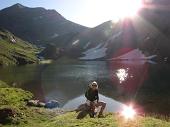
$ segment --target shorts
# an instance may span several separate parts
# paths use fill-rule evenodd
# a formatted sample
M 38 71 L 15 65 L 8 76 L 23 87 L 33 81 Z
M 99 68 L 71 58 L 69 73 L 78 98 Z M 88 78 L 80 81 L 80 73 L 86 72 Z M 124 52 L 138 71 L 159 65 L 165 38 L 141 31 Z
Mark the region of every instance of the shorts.
M 90 103 L 93 102 L 95 104 L 97 104 L 97 100 L 94 101 L 86 100 L 86 103 L 89 107 L 90 105 Z

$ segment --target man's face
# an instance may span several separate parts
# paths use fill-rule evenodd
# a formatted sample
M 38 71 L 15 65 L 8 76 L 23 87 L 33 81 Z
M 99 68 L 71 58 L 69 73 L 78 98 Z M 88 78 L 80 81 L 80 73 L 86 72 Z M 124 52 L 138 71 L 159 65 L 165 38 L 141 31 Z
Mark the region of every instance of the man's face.
M 92 85 L 92 90 L 94 90 L 94 91 L 98 89 L 99 88 L 95 85 Z

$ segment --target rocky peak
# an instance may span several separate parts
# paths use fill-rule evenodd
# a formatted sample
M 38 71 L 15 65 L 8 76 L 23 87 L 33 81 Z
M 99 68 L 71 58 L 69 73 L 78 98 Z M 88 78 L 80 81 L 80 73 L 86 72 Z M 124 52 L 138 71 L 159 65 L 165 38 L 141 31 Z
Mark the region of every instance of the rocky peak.
M 19 9 L 26 8 L 26 7 L 19 3 L 16 4 L 11 7 L 14 8 L 18 8 Z

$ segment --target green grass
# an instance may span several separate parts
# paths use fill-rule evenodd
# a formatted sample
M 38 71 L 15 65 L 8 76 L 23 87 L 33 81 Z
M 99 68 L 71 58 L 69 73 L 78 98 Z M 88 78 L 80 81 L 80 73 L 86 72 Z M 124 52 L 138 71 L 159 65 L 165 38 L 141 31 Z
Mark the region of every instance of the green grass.
M 81 120 L 77 120 L 76 117 L 77 114 L 73 112 L 71 113 L 67 113 L 63 115 L 58 116 L 54 118 L 50 121 L 48 121 L 45 125 L 44 123 L 44 127 L 170 127 L 170 122 L 165 122 L 167 121 L 160 120 L 150 117 L 141 117 L 139 116 L 134 119 L 135 120 L 129 120 L 131 121 L 126 120 L 117 114 L 107 114 L 105 118 L 91 118 L 87 117 Z
M 29 92 L 27 92 L 21 89 L 15 88 L 1 88 L 0 91 L 0 101 L 1 99 L 0 103 L 0 106 L 11 106 L 20 107 L 25 106 L 25 101 L 30 99 L 31 97 L 32 99 L 32 94 Z
M 0 80 L 0 88 L 5 88 L 9 86 L 4 82 Z
M 161 120 L 150 117 L 144 117 L 146 118 L 141 118 L 140 123 L 141 121 L 142 127 L 170 127 L 170 122 L 168 122 Z
M 27 127 L 25 126 L 31 127 L 35 127 L 39 125 L 39 124 L 47 121 L 51 119 L 54 115 L 54 114 L 47 111 L 43 108 L 38 108 L 28 107 L 26 104 L 27 100 L 31 99 L 33 96 L 30 92 L 22 90 L 23 89 L 13 88 L 0 88 L 0 109 L 9 108 L 13 110 L 16 114 L 17 115 L 13 118 L 9 118 L 12 120 L 10 122 L 3 125 L 2 126 L 7 127 L 11 127 L 15 126 L 20 127 Z M 1 123 L 0 125 L 1 126 Z
M 1 47 L 0 54 L 0 65 L 4 66 L 13 65 L 21 64 L 21 61 L 19 61 L 19 59 L 26 62 L 24 63 L 33 63 L 37 62 L 37 59 L 36 54 L 38 51 L 38 49 L 34 46 L 16 37 L 8 31 L 0 30 L 0 49 Z M 13 38 L 17 41 L 15 43 L 11 42 L 12 37 Z
M 117 119 L 111 115 L 109 115 L 105 118 L 91 118 L 87 117 L 81 120 L 77 120 L 76 117 L 77 114 L 74 112 L 70 113 L 67 113 L 63 115 L 58 116 L 54 118 L 49 122 L 45 124 L 45 127 L 73 127 L 77 126 L 82 127 L 108 127 L 112 126 L 113 127 L 117 127 L 118 125 Z

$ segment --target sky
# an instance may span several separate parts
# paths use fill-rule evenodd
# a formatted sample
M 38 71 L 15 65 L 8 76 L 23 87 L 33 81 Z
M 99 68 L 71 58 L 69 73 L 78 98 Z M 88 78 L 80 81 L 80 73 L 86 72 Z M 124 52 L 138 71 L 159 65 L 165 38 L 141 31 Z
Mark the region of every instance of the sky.
M 47 9 L 54 9 L 67 19 L 76 23 L 89 27 L 94 27 L 106 21 L 116 19 L 119 15 L 123 15 L 130 9 L 134 7 L 134 2 L 131 2 L 132 1 L 138 1 L 136 0 L 129 0 L 130 2 L 123 4 L 122 3 L 122 2 L 127 1 L 127 0 L 4 0 L 0 0 L 0 9 L 2 9 L 8 7 L 17 3 L 19 3 L 25 6 L 32 7 L 43 7 Z M 120 7 L 120 2 L 118 3 L 118 1 L 122 1 L 121 2 L 121 6 Z M 131 5 L 127 8 L 127 4 Z M 124 13 L 120 11 L 124 9 Z M 154 1 L 152 0 L 146 0 L 149 1 Z M 118 5 L 119 3 L 119 6 L 116 5 Z M 125 9 L 126 7 L 126 11 Z

